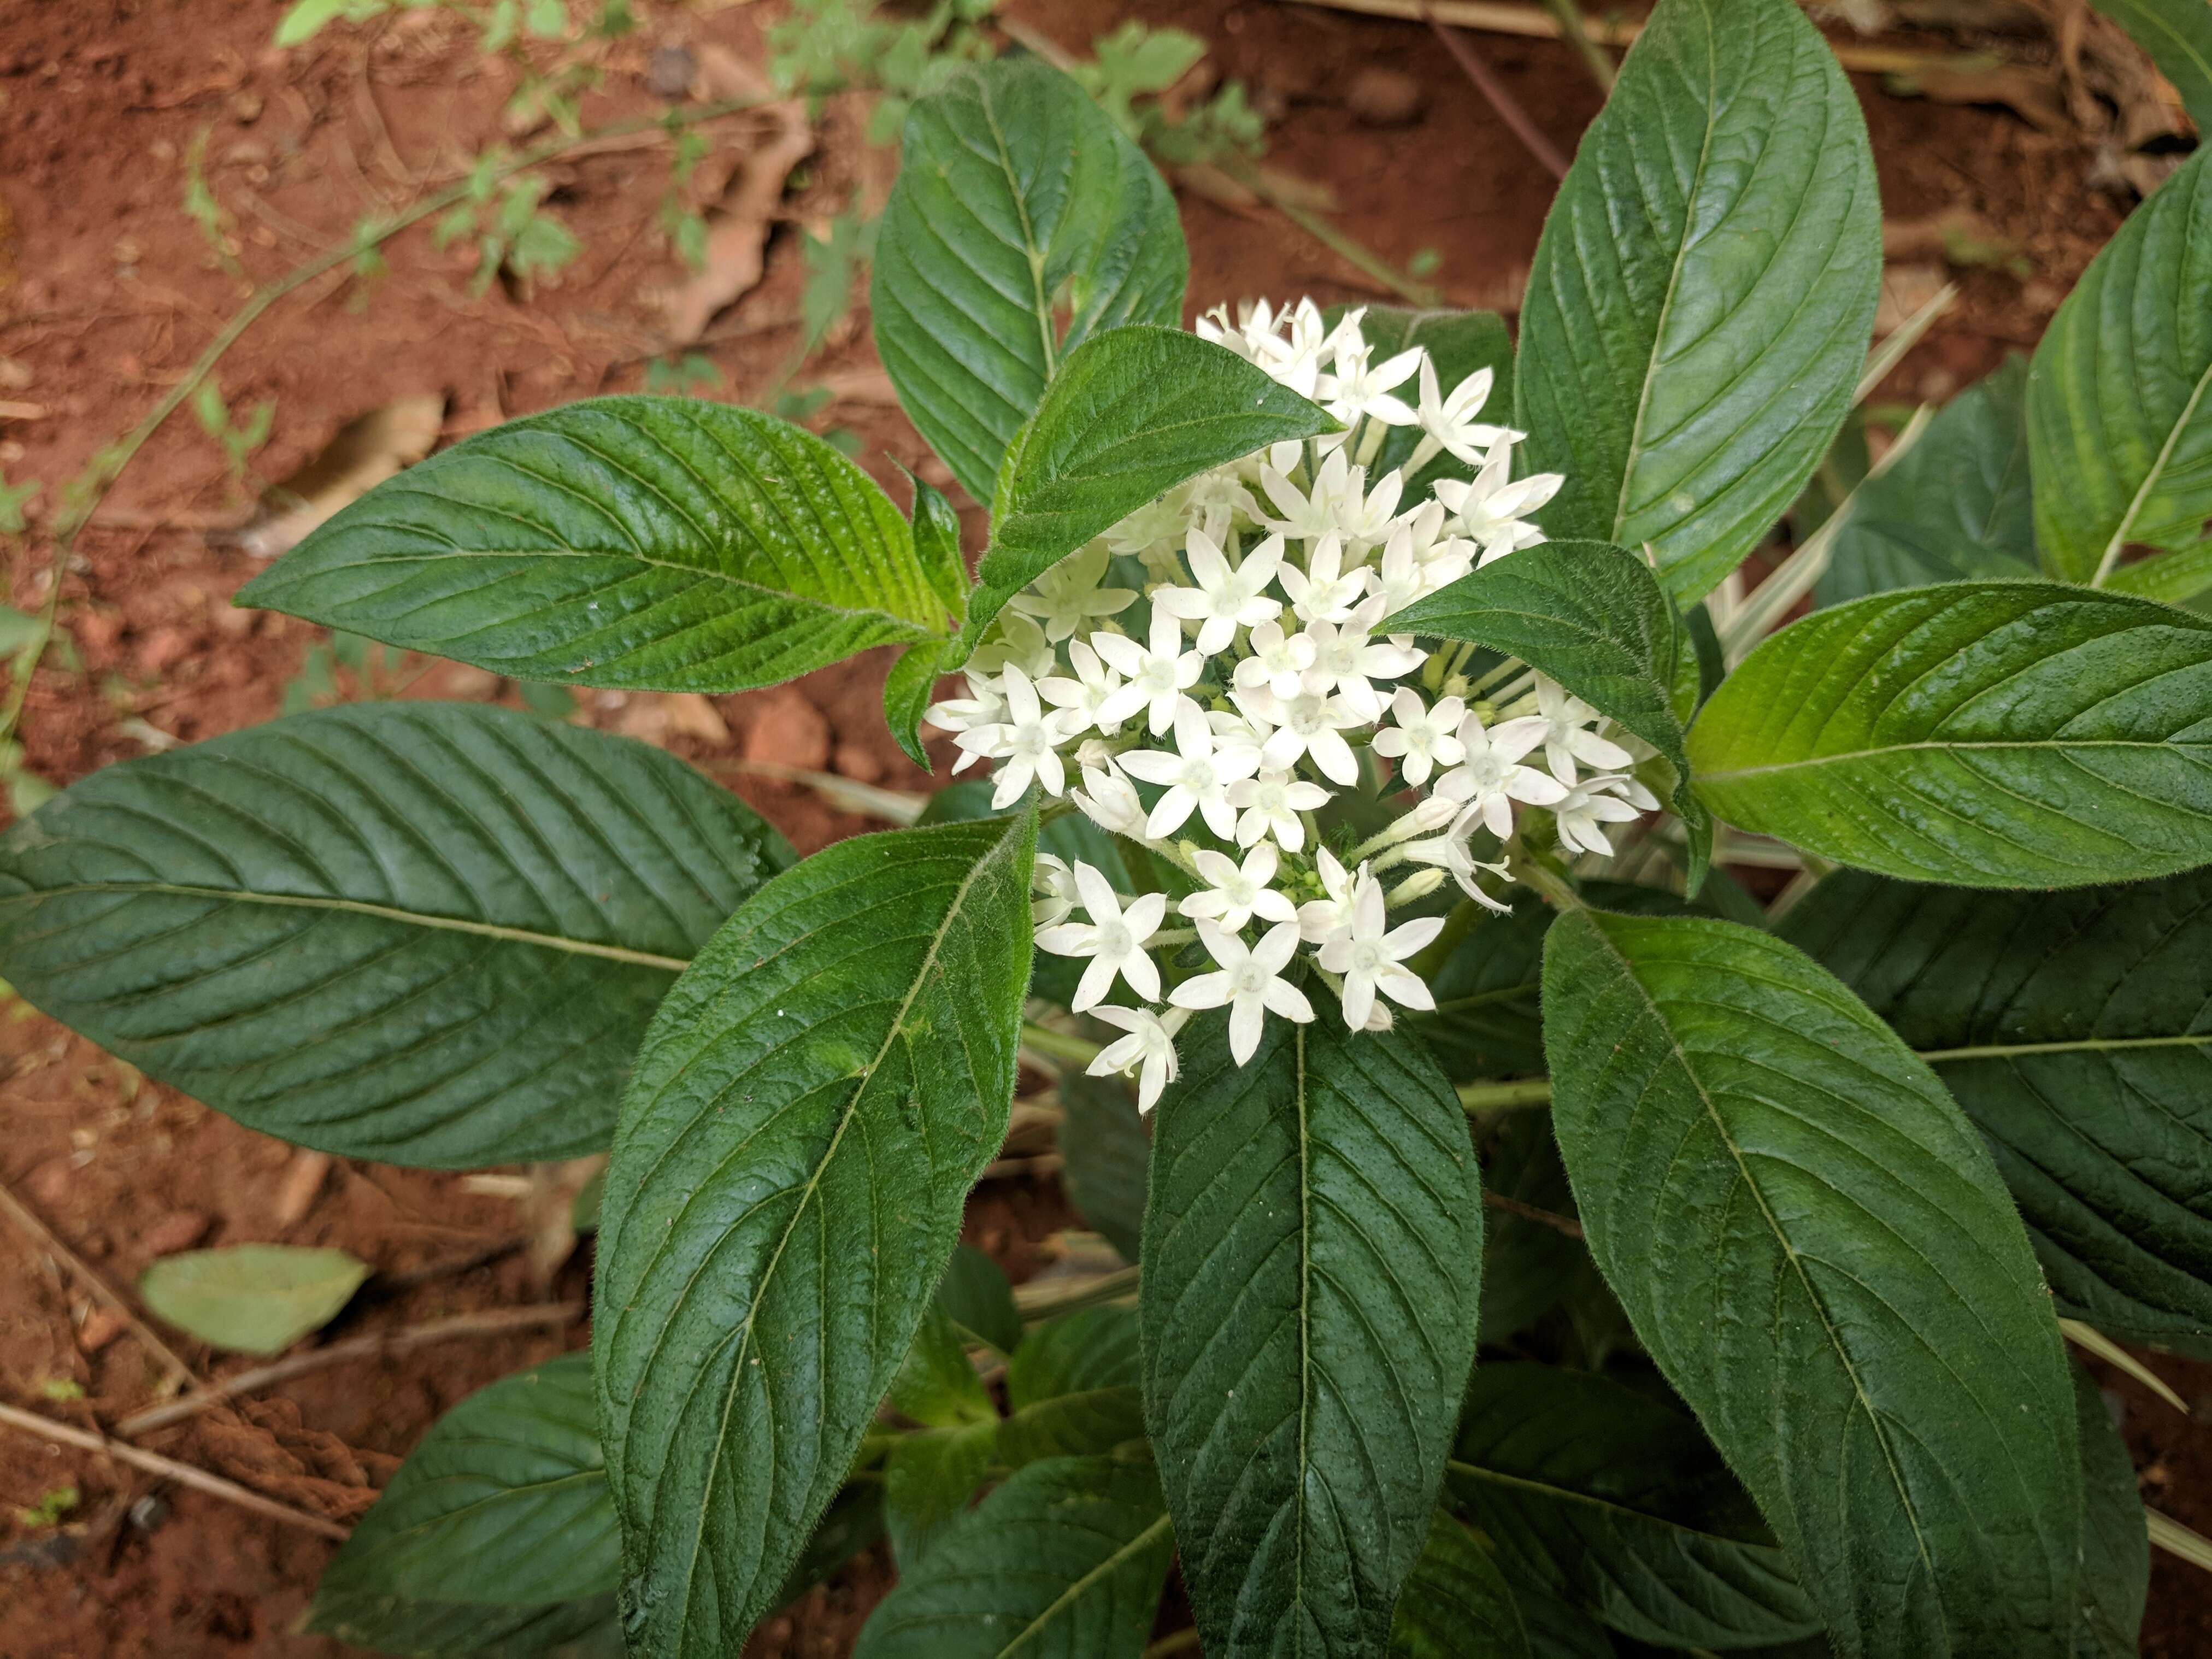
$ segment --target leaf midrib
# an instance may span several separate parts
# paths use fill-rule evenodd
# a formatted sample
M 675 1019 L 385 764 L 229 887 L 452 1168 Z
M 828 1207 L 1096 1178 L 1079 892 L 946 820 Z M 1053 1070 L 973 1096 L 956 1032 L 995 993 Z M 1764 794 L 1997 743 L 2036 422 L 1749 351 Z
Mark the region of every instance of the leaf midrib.
M 1001 1659 L 1018 1651 L 1065 1609 L 1081 1598 L 1093 1583 L 1115 1571 L 1149 1546 L 1156 1536 L 1170 1526 L 1170 1517 L 1164 1513 L 1134 1538 L 1117 1548 L 1102 1562 L 1072 1583 L 993 1657 Z
M 88 893 L 115 893 L 166 896 L 356 914 L 436 931 L 450 931 L 680 973 L 690 965 L 690 958 L 666 956 L 609 944 L 483 921 L 443 916 L 347 898 L 261 892 L 254 890 L 155 882 L 85 882 L 26 890 L 13 899 L 38 900 Z
M 1948 754 L 2026 751 L 2045 750 L 2070 753 L 2106 750 L 2167 750 L 2203 749 L 2212 757 L 2212 744 L 2182 744 L 2171 738 L 2156 739 L 2072 738 L 2056 738 L 2039 739 L 1978 739 L 1961 741 L 1923 740 L 1852 750 L 1733 769 L 1705 768 L 1698 775 L 1708 782 L 1802 770 L 1828 765 L 1877 759 L 1918 751 Z
M 1909 1525 L 1923 1569 L 1933 1577 L 1936 1567 L 1911 1492 L 1901 1475 L 1890 1437 L 1858 1376 L 1856 1364 L 1842 1342 L 1833 1320 L 1717 1108 L 1667 1016 L 1635 971 L 1634 965 L 1609 934 L 1583 911 L 1580 917 L 1618 963 L 1620 972 L 1664 1033 L 1669 1053 L 1694 1091 L 1713 1129 L 1737 1170 L 1739 1181 L 1753 1199 L 1763 1219 L 1819 1319 L 1828 1346 L 1844 1369 L 1859 1411 L 1864 1414 Z M 1949 1647 L 1950 1612 L 1937 1596 L 1937 1615 L 1944 1628 L 1946 1650 Z
M 2093 587 L 2102 587 L 2112 573 L 2136 520 L 2157 484 L 2161 481 L 2183 434 L 2191 422 L 2209 387 L 2212 389 L 2212 362 L 2208 362 L 2184 405 L 2173 421 L 2156 457 L 2114 528 L 2088 584 Z
M 1752 1542 L 1717 1533 L 1603 1497 L 1532 1477 L 1522 1476 L 1453 1457 L 1446 1462 L 1447 1475 L 1455 1474 L 1510 1487 L 1553 1501 L 1589 1507 L 1610 1516 L 1663 1527 L 1675 1532 L 1745 1550 L 1780 1550 L 1778 1545 Z

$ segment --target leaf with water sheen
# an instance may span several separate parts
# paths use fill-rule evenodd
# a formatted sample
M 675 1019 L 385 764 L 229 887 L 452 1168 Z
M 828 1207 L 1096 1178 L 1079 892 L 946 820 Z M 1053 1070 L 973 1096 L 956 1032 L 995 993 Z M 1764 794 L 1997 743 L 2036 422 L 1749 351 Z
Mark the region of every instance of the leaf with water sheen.
M 1661 752 L 1676 774 L 1672 801 L 1690 835 L 1692 891 L 1701 881 L 1710 847 L 1710 822 L 1688 787 L 1690 771 L 1674 694 L 1685 662 L 1694 671 L 1694 650 L 1667 596 L 1640 555 L 1601 542 L 1550 541 L 1491 562 L 1395 614 L 1384 624 L 1391 630 L 1475 643 L 1521 659 Z
M 820 438 L 757 410 L 666 397 L 611 397 L 571 404 L 477 435 L 369 491 L 239 592 L 238 599 L 404 647 L 457 658 L 507 676 L 569 684 L 720 693 L 775 684 L 879 644 L 944 639 L 956 624 L 906 522 L 875 482 Z
M 1028 887 L 1036 817 L 1024 815 L 866 836 L 839 842 L 768 884 L 733 915 L 670 993 L 645 1041 L 617 1129 L 598 1249 L 594 1350 L 610 1478 L 624 1534 L 624 1601 L 634 1648 L 672 1659 L 725 1653 L 763 1613 L 845 1474 L 934 1293 L 956 1242 L 967 1188 L 1001 1145 L 1009 1112 L 1030 943 Z
M 1816 605 L 1831 605 L 1875 592 L 1955 580 L 2032 576 L 2036 570 L 2026 412 L 2027 364 L 2015 355 L 1993 374 L 1961 393 L 1936 414 L 1916 444 L 1887 471 L 1861 483 L 1816 589 Z
M 1623 64 L 1613 94 L 1586 133 L 1544 226 L 1522 313 L 1516 425 L 1528 430 L 1525 469 L 1564 473 L 1566 483 L 1539 518 L 1550 534 L 1655 549 L 1662 586 L 1686 606 L 1711 589 L 1763 539 L 1818 465 L 1849 408 L 1867 348 L 1882 267 L 1875 167 L 1857 100 L 1830 47 L 1790 0 L 1663 0 Z
M 1138 1659 L 1154 1620 L 1174 1542 L 1157 1474 L 1149 1466 L 1103 1457 L 1050 1458 L 1020 1469 L 974 1510 L 954 1522 L 870 1617 L 854 1650 L 854 1659 L 997 1659 L 1019 1652 L 1024 1659 Z
M 576 1353 L 550 1360 L 481 1389 L 437 1419 L 323 1573 L 310 1614 L 310 1630 L 390 1653 L 476 1654 L 520 1637 L 514 1624 L 611 1624 L 620 1542 L 599 1449 L 588 1354 Z
M 2160 875 L 2212 862 L 2212 620 L 2145 600 L 2039 581 L 1959 583 L 1880 594 L 1813 613 L 1761 644 L 1705 705 L 1688 738 L 1696 787 L 1717 816 L 1744 829 L 1774 835 L 1838 862 L 1907 878 L 1985 887 L 2072 885 Z
M 1529 1364 L 1479 1367 L 1470 1388 L 1446 1479 L 1446 1503 L 1489 1537 L 1514 1565 L 1514 1577 L 1540 1584 L 1631 1638 L 1666 1647 L 1731 1648 L 1786 1642 L 1818 1632 L 1821 1623 L 1754 1509 L 1696 1424 L 1656 1396 L 1596 1374 Z
M 445 1168 L 581 1156 L 607 1146 L 623 1079 L 653 1010 L 693 953 L 740 902 L 792 856 L 782 839 L 733 797 L 672 756 L 642 744 L 483 705 L 386 702 L 300 714 L 95 772 L 0 838 L 0 975 L 37 1006 L 146 1072 L 265 1133 L 343 1155 Z
M 180 1253 L 157 1259 L 140 1277 L 138 1291 L 155 1316 L 220 1349 L 262 1354 L 276 1353 L 329 1322 L 342 1310 L 369 1273 L 368 1265 L 342 1249 L 251 1243 Z
M 908 417 L 976 501 L 990 502 L 1003 456 L 1069 354 L 1097 331 L 1128 323 L 1179 324 L 1188 260 L 1172 193 L 1148 160 L 1074 81 L 1037 58 L 1027 56 L 963 69 L 912 106 L 903 134 L 901 164 L 878 234 L 870 301 L 876 347 Z
M 1336 422 L 1318 407 L 1226 348 L 1174 328 L 1130 325 L 1098 335 L 1069 354 L 1034 415 L 1008 449 L 992 501 L 991 540 L 981 561 L 958 650 L 970 650 L 1007 600 L 1086 542 L 1184 480 L 1277 444 L 1334 429 Z
M 1782 932 L 1850 986 L 1930 1063 L 1986 1139 L 2021 1213 L 2062 1310 L 2115 1336 L 2212 1358 L 2212 1202 L 2198 1174 L 2212 1164 L 2212 872 L 2066 892 L 1983 893 L 1902 883 L 1846 871 L 1830 877 L 1789 915 Z
M 2137 208 L 2086 270 L 2050 323 L 2032 361 L 2028 404 L 2038 538 L 2051 574 L 2076 581 L 2103 581 L 2130 544 L 2173 550 L 2197 541 L 2212 511 L 2212 152 L 2201 149 Z
M 2026 1234 L 1979 1138 L 1927 1067 L 1838 981 L 1784 941 L 1730 922 L 1563 914 L 1547 935 L 1543 995 L 1555 1123 L 1589 1245 L 1648 1351 L 1751 1492 L 1788 1552 L 1842 1659 L 1896 1654 L 2063 1656 L 2074 1616 L 2081 1491 L 2063 1346 Z
M 1393 1619 L 1387 1659 L 1530 1659 L 1530 1647 L 1513 1594 L 1488 1550 L 1465 1525 L 1440 1509 L 1432 1516 L 1427 1543 L 1401 1590 Z
M 1221 1015 L 1203 1016 L 1183 1034 L 1182 1074 L 1158 1106 L 1141 1284 L 1146 1414 L 1182 1548 L 1182 1568 L 1206 1651 L 1224 1659 L 1269 1653 L 1361 1656 L 1383 1646 L 1399 1587 L 1422 1551 L 1476 1336 L 1483 1239 L 1479 1174 L 1458 1100 L 1418 1041 L 1401 1034 L 1347 1033 L 1326 1009 L 1308 1026 L 1273 1020 L 1248 1065 L 1232 1062 Z

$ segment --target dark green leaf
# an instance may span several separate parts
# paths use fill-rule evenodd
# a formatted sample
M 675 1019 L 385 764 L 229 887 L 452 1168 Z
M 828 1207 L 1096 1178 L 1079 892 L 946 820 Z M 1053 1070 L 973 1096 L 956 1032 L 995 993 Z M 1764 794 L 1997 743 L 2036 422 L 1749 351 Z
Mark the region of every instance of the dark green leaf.
M 960 526 L 957 515 L 942 494 L 918 478 L 912 478 L 913 506 L 912 531 L 917 559 L 945 607 L 957 620 L 965 621 L 969 578 L 960 549 Z M 903 751 L 927 771 L 932 769 L 918 729 L 950 649 L 945 645 L 927 641 L 908 648 L 889 671 L 884 690 L 887 725 Z
M 1016 1467 L 1048 1456 L 1102 1454 L 1144 1437 L 1138 1316 L 1133 1309 L 1109 1306 L 1066 1314 L 1042 1326 L 1023 1343 L 1007 1368 L 1006 1389 L 1012 1415 L 999 1427 L 1000 1461 Z
M 1463 379 L 1487 367 L 1493 374 L 1492 386 L 1481 413 L 1500 424 L 1508 421 L 1514 404 L 1513 359 L 1510 332 L 1502 316 L 1490 311 L 1427 309 L 1371 305 L 1363 307 L 1362 334 L 1377 363 L 1416 345 L 1427 350 L 1441 392 L 1449 394 Z M 1439 453 L 1407 480 L 1403 503 L 1409 507 L 1430 497 L 1439 477 L 1473 477 L 1475 470 L 1448 453 Z M 1388 428 L 1381 447 L 1370 466 L 1370 476 L 1377 477 L 1409 461 L 1423 434 L 1418 426 Z M 1331 327 L 1351 307 L 1328 307 L 1323 319 Z
M 949 1317 L 968 1334 L 1009 1355 L 1023 1342 L 1023 1324 L 1005 1273 L 991 1257 L 972 1246 L 963 1243 L 956 1246 L 939 1290 L 939 1298 Z
M 2037 581 L 1960 583 L 1881 594 L 1813 613 L 1760 645 L 1705 707 L 1688 739 L 1698 789 L 1717 815 L 1745 829 L 1775 835 L 1836 861 L 1900 877 L 1984 887 L 2069 885 L 2163 874 L 2212 861 L 2212 620 L 2139 599 Z
M 828 1578 L 846 1562 L 884 1536 L 885 1530 L 882 1484 L 859 1480 L 840 1490 L 771 1601 L 774 1607 L 786 1607 Z
M 1590 1247 L 1647 1349 L 1760 1504 L 1843 1655 L 2063 1654 L 2074 1613 L 2081 1490 L 2063 1345 L 2026 1236 L 1982 1142 L 1928 1069 L 1833 976 L 1773 936 L 1722 921 L 1615 916 L 1578 909 L 1557 920 L 1547 939 L 1544 1001 L 1555 1125 Z
M 1819 1631 L 1820 1621 L 1749 1501 L 1695 1423 L 1652 1395 L 1594 1374 L 1523 1364 L 1477 1369 L 1447 1474 L 1447 1502 L 1514 1561 L 1516 1577 L 1542 1584 L 1630 1637 L 1660 1645 L 1725 1649 L 1790 1640 Z
M 2130 1455 L 2094 1377 L 2078 1364 L 2072 1366 L 2085 1497 L 2082 1568 L 2073 1659 L 2130 1659 L 2137 1653 L 2148 1589 L 2149 1550 L 2144 1509 Z
M 1701 882 L 1710 848 L 1710 823 L 1687 787 L 1690 771 L 1674 697 L 1681 661 L 1694 659 L 1694 647 L 1678 625 L 1673 606 L 1641 556 L 1601 542 L 1550 541 L 1491 562 L 1395 614 L 1385 625 L 1396 631 L 1476 643 L 1520 658 L 1650 744 L 1675 769 L 1672 803 L 1690 834 L 1692 890 Z
M 1413 1014 L 1410 1021 L 1453 1080 L 1497 1079 L 1540 1073 L 1544 1066 L 1537 1003 L 1542 935 L 1553 915 L 1548 905 L 1525 893 L 1510 916 L 1480 911 L 1468 932 L 1429 981 L 1437 1006 L 1433 1013 Z
M 1849 407 L 1863 368 L 1882 270 L 1876 179 L 1857 100 L 1829 46 L 1790 0 L 1662 0 L 1623 64 L 1613 94 L 1588 131 L 1545 223 L 1522 313 L 1516 424 L 1528 429 L 1527 467 L 1566 475 L 1541 520 L 1551 534 L 1655 550 L 1662 586 L 1684 605 L 1711 590 L 1764 538 L 1820 462 Z
M 918 729 L 933 699 L 948 647 L 933 641 L 908 647 L 887 670 L 883 693 L 886 725 L 903 753 L 926 771 L 933 770 Z
M 956 1242 L 966 1190 L 1001 1144 L 1008 1116 L 1030 943 L 1028 885 L 1036 818 L 1030 815 L 849 839 L 769 882 L 732 918 L 669 994 L 641 1050 L 616 1139 L 599 1245 L 594 1341 L 608 1466 L 625 1539 L 625 1601 L 633 1646 L 667 1659 L 724 1654 L 764 1611 L 838 1486 L 916 1330 Z
M 2094 9 L 2118 23 L 2152 58 L 2161 73 L 2179 91 L 2201 138 L 2212 131 L 2212 9 L 2193 0 L 2094 0 Z
M 1571 1291 L 1584 1291 L 1597 1273 L 1585 1245 L 1556 1227 L 1499 1210 L 1487 1218 L 1480 1323 L 1481 1335 L 1486 1342 L 1502 1343 L 1551 1310 Z M 1510 1115 L 1483 1172 L 1486 1189 L 1518 1203 L 1571 1218 L 1575 1203 L 1546 1113 L 1523 1110 Z
M 908 417 L 977 502 L 989 502 L 1004 453 L 1037 405 L 1065 356 L 1096 331 L 1126 323 L 1179 323 L 1188 260 L 1172 195 L 1153 167 L 1073 81 L 1034 56 L 964 68 L 913 106 L 905 127 L 901 165 L 878 234 L 871 299 L 875 343 Z
M 990 1422 L 927 1430 L 906 1435 L 894 1445 L 886 1460 L 883 1495 L 883 1513 L 896 1564 L 902 1575 L 911 1573 L 953 1521 L 963 1512 L 994 1458 L 998 1426 L 995 1418 Z
M 821 439 L 755 410 L 665 397 L 614 397 L 574 403 L 477 435 L 369 491 L 239 592 L 238 603 L 275 609 L 396 645 L 463 659 L 504 675 L 563 684 L 720 693 L 776 683 L 879 644 L 945 638 L 955 624 L 903 518 L 870 477 Z
M 618 1536 L 598 1440 L 588 1354 L 574 1353 L 548 1361 L 478 1390 L 437 1420 L 324 1571 L 309 1616 L 309 1630 L 386 1652 L 458 1656 L 497 1651 L 534 1654 L 613 1620 L 613 1589 L 618 1576 Z
M 1150 1140 L 1127 1085 L 1119 1077 L 1093 1078 L 1071 1069 L 1061 1077 L 1059 1092 L 1063 1115 L 1058 1141 L 1064 1161 L 1061 1176 L 1069 1200 L 1091 1228 L 1106 1237 L 1126 1262 L 1137 1261 L 1145 1208 Z
M 1513 1595 L 1488 1550 L 1464 1524 L 1440 1509 L 1432 1516 L 1427 1543 L 1401 1591 L 1394 1615 L 1388 1659 L 1529 1659 L 1530 1650 Z
M 138 1067 L 268 1134 L 344 1155 L 441 1168 L 573 1157 L 605 1147 L 623 1083 L 652 1012 L 688 959 L 738 903 L 791 856 L 781 839 L 729 794 L 670 756 L 641 744 L 483 705 L 387 702 L 309 713 L 100 770 L 0 838 L 0 972 L 24 997 Z
M 1184 1032 L 1182 1075 L 1158 1106 L 1141 1291 L 1147 1420 L 1182 1542 L 1182 1570 L 1207 1652 L 1224 1659 L 1280 1650 L 1340 1656 L 1373 1652 L 1385 1643 L 1397 1589 L 1422 1550 L 1478 1326 L 1482 1237 L 1479 1176 L 1458 1100 L 1415 1038 L 1396 1034 L 1349 1034 L 1326 1010 L 1312 1025 L 1273 1021 L 1248 1065 L 1233 1064 L 1221 1015 L 1203 1016 Z
M 1129 326 L 1100 334 L 1069 353 L 1035 415 L 1008 448 L 992 502 L 991 541 L 980 562 L 961 644 L 970 650 L 1008 599 L 1065 557 L 1131 513 L 1201 471 L 1241 459 L 1277 442 L 1307 438 L 1336 426 L 1325 412 L 1230 349 L 1171 327 Z
M 1156 1474 L 1146 1465 L 1091 1457 L 1048 1459 L 1018 1471 L 972 1512 L 956 1521 L 871 1616 L 854 1650 L 855 1659 L 996 1659 L 1018 1651 L 1025 1659 L 1138 1659 L 1155 1617 L 1174 1542 Z
M 2136 210 L 2091 264 L 2049 325 L 2032 362 L 2028 404 L 2038 542 L 2047 568 L 2067 580 L 2102 583 L 2131 544 L 2172 550 L 2197 541 L 2212 511 L 2212 152 L 2202 149 Z
M 141 1297 L 155 1316 L 223 1350 L 273 1355 L 326 1323 L 343 1308 L 368 1274 L 368 1266 L 343 1250 L 249 1243 L 161 1257 L 145 1270 L 137 1283 Z
M 1815 604 L 1826 606 L 1875 592 L 1957 580 L 2036 574 L 2026 416 L 2027 368 L 2016 355 L 1995 373 L 1956 397 L 1936 415 L 1915 445 L 1890 468 L 1861 485 L 1832 545 L 1830 562 L 1816 588 Z
M 2152 1342 L 2212 1358 L 2212 1204 L 2199 1173 L 2212 1164 L 2212 872 L 2155 882 L 2058 893 L 1974 893 L 1838 872 L 1790 912 L 1782 932 L 1853 988 L 1931 1064 L 1990 1143 L 2063 1311 L 2124 1340 Z

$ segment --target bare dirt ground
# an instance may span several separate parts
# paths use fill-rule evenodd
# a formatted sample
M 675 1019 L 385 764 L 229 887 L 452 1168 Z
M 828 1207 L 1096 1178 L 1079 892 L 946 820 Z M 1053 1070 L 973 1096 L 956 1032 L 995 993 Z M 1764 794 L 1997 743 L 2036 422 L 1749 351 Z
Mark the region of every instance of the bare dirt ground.
M 252 289 L 458 176 L 501 132 L 511 76 L 432 12 L 272 50 L 276 0 L 0 0 L 0 396 L 40 412 L 0 416 L 0 467 L 47 483 L 0 597 L 34 609 L 52 558 L 35 513 L 169 388 Z M 428 1319 L 586 1296 L 588 1242 L 547 1275 L 533 1269 L 527 1203 L 462 1176 L 305 1158 L 121 1066 L 15 1002 L 0 1005 L 0 1181 L 108 1283 L 126 1288 L 154 1256 L 191 1246 L 264 1240 L 345 1247 L 376 1273 L 325 1340 Z M 386 246 L 390 273 L 365 288 L 342 271 L 308 284 L 249 331 L 219 370 L 234 408 L 276 400 L 261 476 L 286 477 L 353 416 L 410 393 L 447 398 L 442 441 L 578 397 L 641 388 L 664 344 L 657 291 L 682 276 L 657 219 L 669 168 L 665 141 L 651 136 L 561 162 L 549 208 L 584 244 L 558 280 L 470 296 L 473 251 L 410 231 Z M 1012 19 L 1074 52 L 1127 17 L 1193 30 L 1273 118 L 1267 165 L 1321 188 L 1340 228 L 1400 270 L 1429 249 L 1445 302 L 1515 311 L 1553 184 L 1421 27 L 1257 0 L 1017 0 Z M 59 785 L 170 739 L 189 742 L 272 717 L 320 630 L 227 604 L 257 561 L 207 533 L 246 510 L 216 444 L 180 413 L 130 465 L 66 570 L 62 616 L 75 659 L 51 656 L 31 687 L 22 733 L 31 769 Z M 293 1633 L 331 1543 L 77 1450 L 0 1428 L 0 1659 L 307 1656 L 343 1650 Z M 2057 301 L 2130 204 L 2090 132 L 2007 106 L 1903 98 L 1859 76 L 1899 258 L 1895 311 L 1948 274 L 1963 299 L 1889 380 L 1884 396 L 1939 399 L 2036 340 Z M 578 1322 L 335 1366 L 146 1439 L 149 1446 L 339 1522 L 356 1517 L 440 1411 L 500 1375 L 586 1339 Z M 887 738 L 878 708 L 884 662 L 865 659 L 774 690 L 712 700 L 586 693 L 581 718 L 662 744 L 725 781 L 807 851 L 872 825 L 805 790 L 737 769 L 757 762 L 823 769 L 896 790 L 929 787 Z M 155 1358 L 21 1228 L 0 1218 L 0 1399 L 97 1427 L 149 1401 L 161 1375 Z M 841 94 L 815 112 L 816 147 L 781 201 L 763 279 L 698 345 L 738 401 L 773 385 L 790 356 L 803 277 L 796 233 L 884 188 L 890 159 L 863 142 L 864 100 Z M 1371 281 L 1269 207 L 1186 188 L 1194 307 L 1260 295 L 1382 300 Z M 2150 1499 L 2212 1533 L 2212 1368 L 2159 1359 L 2194 1407 L 2185 1419 L 2117 1375 L 2112 1383 Z M 665 108 L 647 84 L 654 48 L 716 43 L 752 64 L 775 3 L 638 4 L 639 30 L 604 50 L 586 126 Z M 863 463 L 890 483 L 893 459 L 948 483 L 893 405 L 870 351 L 864 303 L 798 379 L 834 392 L 812 421 L 858 434 Z M 1554 143 L 1568 152 L 1601 100 L 1582 65 L 1556 42 L 1479 36 L 1480 51 Z M 971 1206 L 967 1234 L 1022 1279 L 1043 1266 L 1072 1213 L 1049 1176 L 989 1182 Z M 755 1635 L 749 1656 L 841 1655 L 890 1576 L 874 1551 Z M 2160 1556 L 2143 1650 L 2176 1656 L 2212 1650 L 2208 1580 Z M 513 699 L 514 688 L 460 665 L 423 665 L 404 696 Z M 2008 262 L 1944 270 L 1936 217 L 1965 212 Z M 236 248 L 227 265 L 180 205 L 195 153 Z M 16 1510 L 72 1484 L 82 1500 L 64 1530 L 20 1525 Z M 742 119 L 712 130 L 722 166 L 759 136 Z M 204 1373 L 239 1367 L 179 1340 Z

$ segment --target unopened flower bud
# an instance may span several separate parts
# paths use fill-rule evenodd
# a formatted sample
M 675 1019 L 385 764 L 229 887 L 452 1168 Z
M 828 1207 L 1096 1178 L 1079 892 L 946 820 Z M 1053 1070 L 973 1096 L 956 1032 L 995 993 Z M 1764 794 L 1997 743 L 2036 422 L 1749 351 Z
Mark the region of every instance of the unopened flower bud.
M 1445 880 L 1445 872 L 1442 868 L 1431 866 L 1413 875 L 1389 893 L 1387 902 L 1393 908 L 1426 897 L 1438 890 Z

